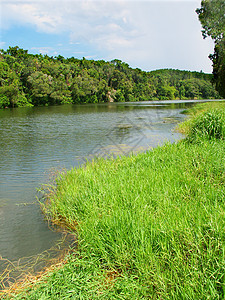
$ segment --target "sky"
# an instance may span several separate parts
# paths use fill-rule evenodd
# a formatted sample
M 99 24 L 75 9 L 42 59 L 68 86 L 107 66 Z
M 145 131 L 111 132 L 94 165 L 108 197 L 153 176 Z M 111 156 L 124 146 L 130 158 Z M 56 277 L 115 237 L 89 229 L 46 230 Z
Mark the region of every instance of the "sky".
M 138 68 L 148 71 L 164 68 L 170 68 L 183 70 L 200 71 L 212 73 L 212 64 L 207 55 L 213 52 L 214 44 L 210 38 L 203 40 L 201 32 L 202 28 L 195 10 L 201 7 L 201 0 L 122 0 L 18 0 L 1 0 L 0 9 L 0 48 L 6 50 L 11 46 L 18 46 L 34 54 L 40 53 L 52 56 L 59 56 L 81 58 L 110 61 L 114 59 L 119 59 L 129 64 L 133 68 Z

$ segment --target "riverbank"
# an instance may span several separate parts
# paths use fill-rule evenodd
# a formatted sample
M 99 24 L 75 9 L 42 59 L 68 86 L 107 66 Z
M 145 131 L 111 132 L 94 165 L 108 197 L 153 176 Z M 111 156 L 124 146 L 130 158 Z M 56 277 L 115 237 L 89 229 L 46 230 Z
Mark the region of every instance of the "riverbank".
M 68 171 L 57 179 L 57 187 L 51 186 L 42 207 L 48 218 L 57 223 L 63 223 L 69 229 L 78 233 L 78 247 L 75 252 L 67 257 L 67 263 L 43 276 L 36 284 L 17 294 L 11 294 L 16 299 L 134 299 L 223 299 L 225 291 L 224 279 L 225 269 L 225 238 L 224 234 L 225 222 L 224 214 L 225 210 L 224 198 L 225 192 L 225 132 L 224 105 L 219 103 L 220 108 L 204 106 L 203 112 L 182 127 L 189 137 L 176 144 L 166 144 L 146 153 L 108 160 L 100 159 L 87 163 L 84 167 Z

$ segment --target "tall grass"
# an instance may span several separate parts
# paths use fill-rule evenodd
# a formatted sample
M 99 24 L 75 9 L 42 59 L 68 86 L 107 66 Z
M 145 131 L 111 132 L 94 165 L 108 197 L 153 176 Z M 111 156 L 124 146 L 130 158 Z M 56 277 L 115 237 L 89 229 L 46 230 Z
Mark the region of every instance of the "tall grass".
M 63 222 L 69 229 L 78 231 L 78 247 L 74 254 L 69 257 L 66 265 L 43 278 L 40 283 L 18 295 L 14 295 L 16 299 L 179 299 L 225 299 L 225 293 L 225 143 L 223 139 L 203 139 L 196 144 L 187 140 L 172 145 L 168 144 L 148 152 L 110 160 L 98 159 L 88 163 L 83 167 L 68 171 L 57 178 L 57 185 L 46 197 L 43 208 L 47 216 L 56 223 Z
M 195 141 L 202 138 L 211 139 L 225 139 L 225 102 L 213 102 L 209 103 L 199 104 L 190 109 L 186 111 L 191 117 L 184 122 L 178 125 L 178 130 L 186 134 L 189 140 Z

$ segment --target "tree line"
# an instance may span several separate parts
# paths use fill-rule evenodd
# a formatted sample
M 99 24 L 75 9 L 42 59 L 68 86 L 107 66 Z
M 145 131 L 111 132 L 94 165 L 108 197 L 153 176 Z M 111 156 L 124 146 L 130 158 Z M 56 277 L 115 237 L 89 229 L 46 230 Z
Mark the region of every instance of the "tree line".
M 209 99 L 220 98 L 219 94 L 212 83 L 212 75 L 201 72 L 194 72 L 169 69 L 165 69 L 148 72 L 143 71 L 137 68 L 133 69 L 126 63 L 116 59 L 109 62 L 102 60 L 95 61 L 86 59 L 66 58 L 60 55 L 53 57 L 47 55 L 37 54 L 29 54 L 27 50 L 14 46 L 16 47 L 10 47 L 6 50 L 0 50 L 0 108 L 10 107 L 33 106 L 54 105 L 78 103 L 89 103 L 110 102 L 133 101 L 159 100 L 174 99 Z

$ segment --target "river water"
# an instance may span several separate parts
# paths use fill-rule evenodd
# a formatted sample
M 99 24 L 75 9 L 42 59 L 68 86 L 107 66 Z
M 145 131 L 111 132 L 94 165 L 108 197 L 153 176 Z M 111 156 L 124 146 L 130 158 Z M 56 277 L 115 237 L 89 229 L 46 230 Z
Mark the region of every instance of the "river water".
M 74 105 L 51 107 L 41 107 L 0 110 L 0 257 L 12 261 L 25 257 L 36 255 L 50 248 L 62 238 L 62 233 L 50 230 L 41 212 L 36 199 L 38 195 L 37 188 L 46 183 L 55 171 L 80 165 L 87 159 L 91 159 L 95 155 L 105 156 L 126 154 L 130 152 L 143 151 L 150 147 L 154 147 L 167 141 L 173 142 L 181 138 L 180 134 L 174 131 L 175 125 L 186 117 L 181 112 L 188 106 L 192 105 L 194 101 L 156 101 L 154 102 L 124 103 L 115 103 L 84 105 Z

